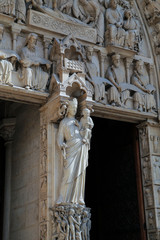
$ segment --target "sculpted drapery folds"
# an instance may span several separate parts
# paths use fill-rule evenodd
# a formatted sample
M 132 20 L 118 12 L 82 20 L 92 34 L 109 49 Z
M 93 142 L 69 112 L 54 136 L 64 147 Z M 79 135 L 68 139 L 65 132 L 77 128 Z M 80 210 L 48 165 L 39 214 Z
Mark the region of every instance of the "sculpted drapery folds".
M 120 86 L 121 83 L 125 83 L 126 82 L 125 77 L 125 73 L 122 68 L 121 65 L 120 55 L 118 54 L 114 54 L 112 57 L 112 61 L 113 65 L 109 67 L 106 73 L 106 78 L 114 85 L 110 87 L 108 91 L 108 101 L 111 105 L 115 106 L 116 105 L 118 106 L 125 105 L 126 101 L 129 97 L 130 94 L 128 90 L 124 90 L 123 92 Z
M 88 165 L 88 157 L 89 143 L 91 135 L 89 134 L 87 137 L 86 133 L 90 132 L 93 127 L 93 122 L 92 125 L 90 119 L 88 115 L 86 119 L 90 121 L 85 124 L 85 126 L 81 127 L 81 123 L 76 120 L 75 116 L 77 111 L 78 103 L 76 99 L 74 99 L 69 101 L 67 112 L 67 116 L 61 121 L 59 128 L 57 140 L 63 156 L 63 170 L 61 184 L 59 197 L 56 204 L 65 203 L 84 204 L 85 177 L 86 172 L 86 168 Z M 87 129 L 85 127 L 87 123 Z
M 106 25 L 107 27 L 106 32 L 106 36 L 107 42 L 108 40 L 110 44 L 117 44 L 122 46 L 124 45 L 125 37 L 125 31 L 123 28 L 123 17 L 121 13 L 118 9 L 117 6 L 118 6 L 117 1 L 118 0 L 110 0 L 108 9 L 106 11 Z
M 136 110 L 143 111 L 154 112 L 154 111 L 156 108 L 156 104 L 155 100 L 154 95 L 153 96 L 155 90 L 153 86 L 149 83 L 149 78 L 144 69 L 144 63 L 142 60 L 138 60 L 140 61 L 137 61 L 135 66 L 135 70 L 132 76 L 132 84 L 139 88 L 142 92 L 136 92 L 133 97 L 134 97 L 134 107 Z
M 38 90 L 43 91 L 45 90 L 49 75 L 47 72 L 47 71 L 50 67 L 50 62 L 47 60 L 39 57 L 38 55 L 39 53 L 36 45 L 37 43 L 38 34 L 31 33 L 27 36 L 26 41 L 26 45 L 23 49 L 22 47 L 21 56 L 21 61 L 20 61 L 22 65 L 22 73 L 21 80 L 23 80 L 26 88 L 32 88 Z
M 94 77 L 98 77 L 98 70 L 96 65 L 92 61 L 93 49 L 92 47 L 88 47 L 86 50 L 87 61 L 86 62 L 86 79 L 89 84 L 94 87 L 94 94 L 95 100 L 99 102 L 99 101 L 103 101 L 105 97 L 105 86 L 103 82 L 99 81 L 94 79 Z M 90 85 L 89 88 L 91 88 Z

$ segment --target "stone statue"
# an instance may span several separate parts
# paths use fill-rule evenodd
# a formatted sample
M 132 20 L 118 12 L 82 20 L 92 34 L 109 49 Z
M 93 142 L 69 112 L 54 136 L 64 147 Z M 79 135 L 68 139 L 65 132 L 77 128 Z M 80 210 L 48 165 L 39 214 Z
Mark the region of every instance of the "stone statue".
M 83 116 L 80 121 L 81 126 L 81 130 L 80 132 L 82 136 L 84 144 L 85 143 L 90 144 L 92 129 L 94 125 L 94 124 L 91 117 L 90 116 L 90 110 L 88 108 L 84 108 L 82 112 Z M 90 150 L 90 147 L 89 148 Z
M 124 106 L 130 94 L 129 90 L 126 90 L 122 91 L 120 84 L 126 82 L 125 79 L 125 73 L 122 68 L 121 63 L 120 55 L 119 54 L 116 54 L 112 55 L 112 61 L 113 65 L 111 65 L 108 69 L 106 73 L 106 77 L 112 84 L 112 85 L 108 90 L 108 102 L 113 106 Z
M 60 123 L 57 139 L 58 145 L 62 152 L 63 158 L 63 169 L 62 178 L 59 197 L 56 204 L 63 203 L 67 203 L 84 204 L 84 198 L 85 180 L 86 168 L 88 165 L 88 154 L 89 146 L 86 142 L 85 144 L 80 133 L 80 123 L 76 120 L 75 116 L 77 111 L 78 103 L 76 99 L 74 99 L 69 101 L 67 112 L 67 115 Z
M 12 72 L 15 68 L 15 62 L 20 59 L 19 58 L 18 53 L 17 55 L 14 51 L 10 50 L 6 51 L 8 50 L 0 50 L 0 83 L 5 84 L 11 86 L 13 86 L 12 79 Z
M 124 46 L 125 36 L 125 31 L 123 28 L 123 17 L 121 13 L 118 9 L 118 7 L 117 0 L 110 0 L 109 2 L 109 6 L 107 10 L 106 11 L 106 42 L 112 44 L 117 45 Z
M 149 25 L 153 24 L 155 20 L 159 20 L 160 18 L 160 5 L 157 1 L 151 0 L 145 0 L 145 4 L 144 11 L 146 18 L 149 24 Z
M 51 210 L 51 215 L 53 226 L 52 225 L 53 229 L 52 237 L 53 235 L 53 240 L 63 240 L 61 239 L 68 240 L 88 240 L 90 239 L 91 219 L 90 221 L 91 216 L 90 209 L 89 209 L 84 206 L 72 204 L 63 204 L 61 205 L 57 205 L 53 208 L 49 209 Z
M 125 10 L 124 14 L 124 18 L 123 27 L 124 28 L 126 32 L 125 37 L 125 47 L 127 47 L 133 50 L 138 47 L 135 45 L 137 44 L 138 46 L 139 41 L 140 43 L 139 35 L 140 37 L 139 25 L 138 21 L 134 19 L 134 18 L 132 14 L 131 10 L 127 10 L 129 9 Z
M 14 16 L 15 14 L 15 0 L 6 0 L 4 1 L 0 1 L 0 12 L 8 15 Z
M 98 78 L 96 81 L 94 77 L 98 77 L 98 71 L 97 67 L 92 61 L 93 49 L 92 47 L 88 47 L 86 53 L 87 57 L 86 66 L 86 79 L 94 88 L 94 95 L 95 101 L 100 102 L 102 102 L 104 100 L 105 96 L 105 87 L 104 83 L 98 80 Z
M 139 88 L 142 91 L 140 92 L 135 92 L 133 96 L 134 100 L 134 108 L 139 111 L 143 111 L 152 112 L 156 109 L 156 104 L 155 99 L 153 94 L 154 92 L 154 87 L 150 84 L 149 83 L 149 77 L 144 68 L 144 63 L 142 60 L 138 60 L 136 63 L 134 72 L 131 79 L 132 84 Z
M 23 80 L 26 88 L 28 89 L 30 88 L 38 90 L 43 92 L 45 90 L 49 75 L 47 72 L 50 67 L 51 63 L 51 62 L 46 59 L 45 59 L 38 57 L 37 40 L 38 37 L 37 34 L 31 33 L 27 36 L 26 42 L 26 46 L 22 49 L 21 56 L 22 73 L 21 80 Z
M 152 35 L 153 36 L 153 40 L 155 45 L 156 54 L 158 54 L 159 56 L 160 52 L 160 23 L 157 23 L 155 26 L 155 30 Z
M 15 6 L 16 13 L 17 23 L 24 23 L 26 20 L 26 5 L 25 0 L 16 0 L 16 8 Z
M 98 44 L 102 44 L 104 40 L 104 15 L 102 11 L 102 9 L 99 3 L 93 0 L 75 0 L 75 2 L 73 6 L 73 13 L 75 17 L 80 19 L 83 22 L 90 25 L 91 26 L 96 28 L 97 32 L 97 42 Z
M 60 10 L 62 12 L 68 15 L 71 15 L 72 11 L 73 4 L 73 0 L 70 0 L 66 1 L 61 5 Z

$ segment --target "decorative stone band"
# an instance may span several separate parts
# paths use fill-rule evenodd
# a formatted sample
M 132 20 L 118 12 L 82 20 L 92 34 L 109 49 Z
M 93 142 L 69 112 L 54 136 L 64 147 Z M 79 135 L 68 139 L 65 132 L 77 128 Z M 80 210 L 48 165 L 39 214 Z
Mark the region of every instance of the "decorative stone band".
M 90 208 L 86 208 L 85 206 L 73 204 L 59 204 L 61 205 L 56 205 L 55 207 L 50 209 L 51 217 L 53 226 L 52 227 L 53 230 L 52 235 L 53 239 L 76 239 L 83 240 L 90 239 L 89 234 L 90 234 L 91 224 L 91 217 Z
M 71 21 L 64 19 L 59 18 L 53 14 L 52 16 L 45 16 L 47 15 L 40 12 L 32 10 L 29 11 L 28 20 L 28 24 L 32 26 L 47 30 L 52 32 L 67 35 L 72 34 L 75 38 L 83 40 L 88 42 L 95 43 L 96 43 L 96 39 L 97 35 L 96 30 L 86 25 L 76 22 Z

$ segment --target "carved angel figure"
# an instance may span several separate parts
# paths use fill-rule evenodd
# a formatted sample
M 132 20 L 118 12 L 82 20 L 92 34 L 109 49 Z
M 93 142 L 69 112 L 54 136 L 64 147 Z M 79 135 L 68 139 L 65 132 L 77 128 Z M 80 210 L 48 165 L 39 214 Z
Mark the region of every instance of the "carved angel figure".
M 151 0 L 145 0 L 145 6 L 144 10 L 145 14 L 147 20 L 150 25 L 153 24 L 156 19 L 159 20 L 160 18 L 160 4 L 158 2 L 154 0 L 155 1 Z
M 77 98 L 69 101 L 67 112 L 67 116 L 60 122 L 58 133 L 57 140 L 58 145 L 62 152 L 63 158 L 63 167 L 62 178 L 59 197 L 57 201 L 57 204 L 63 203 L 67 203 L 84 204 L 84 199 L 85 179 L 86 169 L 88 165 L 88 155 L 89 145 L 84 143 L 82 140 L 82 137 L 80 133 L 80 125 L 78 121 L 77 121 L 75 117 L 77 110 L 78 105 Z

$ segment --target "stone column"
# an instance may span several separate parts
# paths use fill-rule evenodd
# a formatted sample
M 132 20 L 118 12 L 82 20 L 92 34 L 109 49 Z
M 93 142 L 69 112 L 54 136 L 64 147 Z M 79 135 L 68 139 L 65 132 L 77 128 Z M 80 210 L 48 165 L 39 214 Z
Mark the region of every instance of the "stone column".
M 103 79 L 105 74 L 104 69 L 104 63 L 106 56 L 106 54 L 100 51 L 99 53 L 100 63 L 100 75 Z
M 4 202 L 4 208 L 3 227 L 3 240 L 9 240 L 10 238 L 10 213 L 11 195 L 11 173 L 12 155 L 12 144 L 13 138 L 15 131 L 15 126 L 16 122 L 15 118 L 10 118 L 8 119 L 3 119 L 3 120 L 0 126 L 0 136 L 4 138 L 5 142 L 5 150 L 6 154 L 5 155 L 5 183 Z
M 48 52 L 49 46 L 52 40 L 52 38 L 46 37 L 44 35 L 43 39 L 44 49 L 44 55 L 45 59 L 48 59 Z
M 126 73 L 127 79 L 127 83 L 130 84 L 130 66 L 133 60 L 132 58 L 128 58 L 128 57 L 125 59 L 126 63 L 125 61 L 126 65 Z
M 155 122 L 148 121 L 138 126 L 139 131 L 140 149 L 141 166 L 142 172 L 144 203 L 145 208 L 146 224 L 148 239 L 151 240 L 155 240 L 160 239 L 160 124 Z

